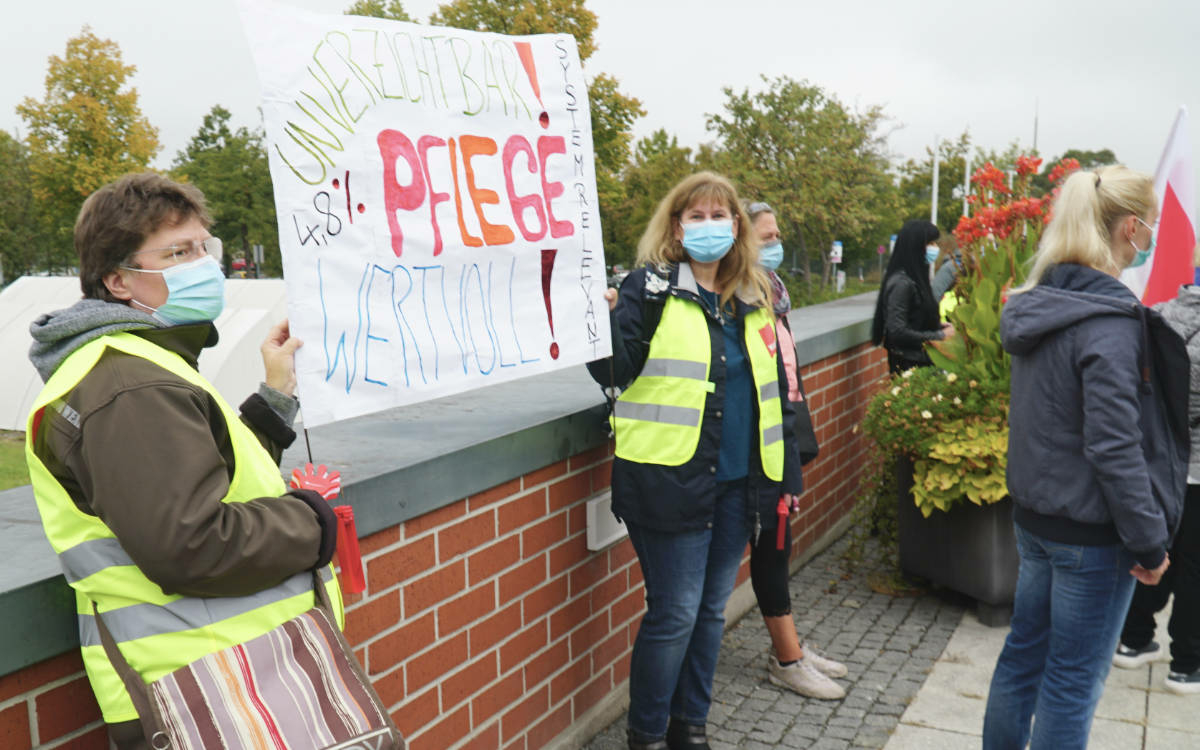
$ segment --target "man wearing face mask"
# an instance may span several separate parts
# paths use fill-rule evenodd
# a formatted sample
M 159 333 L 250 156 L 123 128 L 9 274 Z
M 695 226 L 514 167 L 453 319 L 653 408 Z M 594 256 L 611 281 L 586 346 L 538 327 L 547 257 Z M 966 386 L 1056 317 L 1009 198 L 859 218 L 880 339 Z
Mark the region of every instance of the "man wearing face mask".
M 128 175 L 90 195 L 81 210 L 74 232 L 83 298 L 72 307 L 39 317 L 31 326 L 31 359 L 46 383 L 29 418 L 27 455 L 33 487 L 47 537 L 59 557 L 66 579 L 76 590 L 83 661 L 114 745 L 120 750 L 148 747 L 130 698 L 101 645 L 97 615 L 133 669 L 149 682 L 221 648 L 251 640 L 313 606 L 312 570 L 326 567 L 333 554 L 337 523 L 331 508 L 317 492 L 286 489 L 278 470 L 279 455 L 296 437 L 290 425 L 297 412 L 293 355 L 301 343 L 289 334 L 286 321 L 274 327 L 262 345 L 266 381 L 235 412 L 196 370 L 199 353 L 218 340 L 213 322 L 224 305 L 224 275 L 216 259 L 222 243 L 207 232 L 210 220 L 200 191 L 151 173 Z M 341 619 L 337 582 L 326 574 L 328 591 Z

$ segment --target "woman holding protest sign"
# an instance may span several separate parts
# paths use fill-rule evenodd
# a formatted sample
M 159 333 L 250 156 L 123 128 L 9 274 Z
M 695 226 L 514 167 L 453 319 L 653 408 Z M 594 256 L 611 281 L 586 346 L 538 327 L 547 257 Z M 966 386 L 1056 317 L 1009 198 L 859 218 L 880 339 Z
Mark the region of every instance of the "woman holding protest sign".
M 748 542 L 774 513 L 782 495 L 787 504 L 801 488 L 800 464 L 793 435 L 794 411 L 781 393 L 788 385 L 777 350 L 769 282 L 760 265 L 753 229 L 729 180 L 708 171 L 685 178 L 662 199 L 638 245 L 637 267 L 617 290 L 608 290 L 613 338 L 613 358 L 588 364 L 593 377 L 603 385 L 625 388 L 614 405 L 613 423 L 616 445 L 612 482 L 612 512 L 626 524 L 645 580 L 647 608 L 632 652 L 628 746 L 637 750 L 707 749 L 705 726 L 724 623 L 723 612 Z
M 798 510 L 798 502 L 787 506 L 780 504 L 773 520 L 773 528 L 764 530 L 751 549 L 750 568 L 752 584 L 760 610 L 772 642 L 773 654 L 767 656 L 767 671 L 771 682 L 808 697 L 831 700 L 845 697 L 845 690 L 830 678 L 846 676 L 847 670 L 844 665 L 819 654 L 808 644 L 801 644 L 795 626 L 788 587 L 790 554 L 792 539 L 788 514 Z M 787 384 L 787 400 L 792 402 L 797 413 L 798 454 L 803 465 L 817 456 L 817 446 L 797 364 L 794 342 L 787 319 L 791 300 L 783 282 L 776 272 L 784 256 L 778 224 L 773 210 L 765 201 L 746 204 L 746 211 L 760 244 L 760 262 L 770 279 L 779 355 L 783 361 Z

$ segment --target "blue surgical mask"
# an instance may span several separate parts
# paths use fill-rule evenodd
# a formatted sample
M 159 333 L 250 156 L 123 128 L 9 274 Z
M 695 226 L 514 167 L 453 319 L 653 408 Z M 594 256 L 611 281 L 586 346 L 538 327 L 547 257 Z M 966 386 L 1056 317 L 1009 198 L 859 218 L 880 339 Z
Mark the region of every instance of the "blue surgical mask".
M 1139 218 L 1138 221 L 1151 230 L 1150 241 L 1146 249 L 1142 250 L 1138 248 L 1131 238 L 1130 243 L 1135 250 L 1135 256 L 1127 268 L 1134 268 L 1145 264 L 1153 252 L 1156 246 L 1156 236 L 1154 228 Z
M 760 262 L 767 270 L 776 270 L 782 261 L 784 256 L 783 245 L 777 240 L 769 244 L 763 246 L 760 251 Z
M 169 325 L 214 321 L 223 309 L 225 277 L 220 265 L 212 256 L 206 256 L 196 260 L 161 270 L 128 268 L 132 271 L 161 274 L 167 286 L 168 294 L 166 301 L 156 309 L 135 300 L 130 301 L 148 311 L 157 319 Z
M 684 234 L 682 243 L 688 255 L 697 262 L 706 263 L 718 261 L 726 255 L 733 245 L 735 239 L 732 227 L 732 218 L 722 220 L 710 220 L 681 224 Z
M 936 260 L 939 253 L 939 248 L 936 244 L 932 244 L 926 246 L 925 257 L 927 264 L 933 264 Z

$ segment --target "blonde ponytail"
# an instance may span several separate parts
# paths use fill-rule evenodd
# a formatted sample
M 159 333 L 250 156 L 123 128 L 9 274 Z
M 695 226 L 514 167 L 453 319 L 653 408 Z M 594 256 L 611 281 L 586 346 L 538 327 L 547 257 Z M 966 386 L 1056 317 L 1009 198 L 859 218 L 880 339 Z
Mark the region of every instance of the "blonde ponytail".
M 1065 181 L 1051 211 L 1051 220 L 1042 237 L 1027 279 L 1013 293 L 1028 291 L 1039 284 L 1049 268 L 1060 263 L 1076 263 L 1107 273 L 1116 273 L 1120 271 L 1112 251 L 1112 234 L 1119 220 L 1130 215 L 1149 216 L 1157 205 L 1151 177 L 1122 166 L 1111 166 L 1092 171 L 1077 171 Z

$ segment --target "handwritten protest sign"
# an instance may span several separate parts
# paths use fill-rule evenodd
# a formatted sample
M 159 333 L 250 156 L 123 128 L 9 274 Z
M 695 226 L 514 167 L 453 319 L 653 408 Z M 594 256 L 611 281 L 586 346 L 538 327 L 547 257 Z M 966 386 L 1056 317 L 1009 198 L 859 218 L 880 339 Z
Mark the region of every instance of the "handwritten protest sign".
M 241 10 L 262 86 L 263 111 L 276 204 L 292 332 L 306 342 L 296 357 L 306 425 L 312 426 L 582 363 L 611 353 L 587 93 L 575 42 L 569 35 L 506 36 L 359 17 L 315 14 L 265 0 L 243 0 Z

